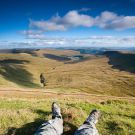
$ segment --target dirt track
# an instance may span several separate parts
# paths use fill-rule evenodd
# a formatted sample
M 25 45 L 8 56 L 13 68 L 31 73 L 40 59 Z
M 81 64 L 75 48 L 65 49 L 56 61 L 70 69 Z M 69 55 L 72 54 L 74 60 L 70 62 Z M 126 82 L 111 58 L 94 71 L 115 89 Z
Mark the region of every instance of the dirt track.
M 52 91 L 48 89 L 44 90 L 40 89 L 28 89 L 12 88 L 0 88 L 0 97 L 18 98 L 35 99 L 45 99 L 49 98 L 54 99 L 74 100 L 83 100 L 89 102 L 100 102 L 108 100 L 127 100 L 131 102 L 134 102 L 135 104 L 135 97 L 118 97 L 112 96 L 98 95 L 94 94 L 80 93 L 71 93 L 73 94 L 67 93 L 62 93 L 52 92 Z

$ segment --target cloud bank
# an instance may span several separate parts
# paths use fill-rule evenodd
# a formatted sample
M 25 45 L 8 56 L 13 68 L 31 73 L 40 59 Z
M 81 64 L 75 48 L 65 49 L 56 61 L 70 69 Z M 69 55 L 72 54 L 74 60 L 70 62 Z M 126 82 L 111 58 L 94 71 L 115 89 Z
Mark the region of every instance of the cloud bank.
M 24 30 L 19 32 L 27 38 L 25 39 L 44 39 L 45 37 L 45 35 L 43 35 L 43 32 L 38 30 Z
M 72 10 L 67 13 L 62 17 L 57 14 L 57 15 L 52 17 L 48 20 L 41 20 L 37 21 L 33 20 L 30 20 L 30 25 L 29 23 L 30 28 L 35 29 L 37 29 L 43 31 L 64 31 L 74 27 L 78 27 L 83 26 L 81 27 L 86 27 L 90 28 L 91 27 L 96 26 L 100 28 L 108 29 L 123 30 L 133 28 L 135 28 L 135 16 L 125 16 L 117 15 L 116 13 L 107 11 L 102 12 L 99 16 L 93 17 L 87 14 L 85 14 L 81 12 L 76 10 Z M 89 9 L 84 9 L 87 10 Z
M 23 42 L 10 42 L 0 41 L 0 45 L 1 49 L 8 48 L 40 48 L 53 47 L 51 48 L 60 47 L 108 47 L 106 48 L 113 47 L 135 47 L 135 37 L 121 37 L 103 36 L 92 36 L 94 37 L 84 38 L 50 38 L 35 40 L 27 41 L 27 40 Z
M 94 17 L 83 13 L 86 12 L 91 9 L 84 8 L 77 11 L 78 10 L 73 10 L 68 12 L 63 16 L 56 15 L 47 20 L 30 20 L 29 26 L 29 30 L 27 30 L 21 31 L 21 34 L 25 35 L 27 41 L 28 38 L 30 42 L 15 43 L 13 44 L 19 47 L 21 46 L 26 47 L 77 47 L 135 47 L 135 36 L 131 37 L 131 36 L 124 37 L 104 36 L 94 36 L 87 38 L 47 38 L 44 33 L 51 31 L 65 31 L 72 28 L 79 27 L 85 27 L 90 28 L 95 26 L 104 29 L 124 30 L 126 29 L 135 28 L 135 16 L 125 16 L 119 15 L 113 12 L 106 11 L 102 12 L 97 16 Z M 9 45 L 8 43 L 7 46 Z

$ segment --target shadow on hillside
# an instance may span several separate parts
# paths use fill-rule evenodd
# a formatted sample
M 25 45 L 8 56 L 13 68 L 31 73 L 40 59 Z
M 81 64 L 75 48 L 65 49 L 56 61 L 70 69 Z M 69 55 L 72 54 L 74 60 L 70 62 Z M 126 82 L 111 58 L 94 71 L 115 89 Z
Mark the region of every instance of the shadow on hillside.
M 52 54 L 44 54 L 45 57 L 51 59 L 59 61 L 70 61 L 71 59 L 65 56 L 60 56 Z
M 135 73 L 135 54 L 127 53 L 123 53 L 116 51 L 109 51 L 104 54 L 109 58 L 109 62 L 108 62 L 111 66 L 112 64 L 112 68 L 118 69 L 122 71 L 127 71 L 131 73 Z
M 9 128 L 6 134 L 4 135 L 33 135 L 40 126 L 42 124 L 46 122 L 48 120 L 45 120 L 47 116 L 48 116 L 52 113 L 51 112 L 42 110 L 43 109 L 36 109 L 38 110 L 34 110 L 33 109 L 34 113 L 38 114 L 39 118 L 35 119 L 34 122 L 27 123 L 23 125 L 23 126 L 19 128 L 13 127 L 9 127 Z
M 45 122 L 43 119 L 35 119 L 35 121 L 30 123 L 28 123 L 24 125 L 20 128 L 10 127 L 5 135 L 33 135 L 37 129 L 41 124 Z
M 32 122 L 25 124 L 21 127 L 19 128 L 13 127 L 9 127 L 9 128 L 6 134 L 4 135 L 33 135 L 40 126 L 42 124 L 48 121 L 43 119 L 45 118 L 51 114 L 51 112 L 45 112 L 44 110 L 40 110 L 40 109 L 38 110 L 34 110 L 34 112 L 38 114 L 40 118 L 34 120 L 34 122 Z M 63 135 L 72 135 L 77 128 L 77 127 L 72 124 L 68 122 L 65 122 L 64 120 L 64 126 L 68 127 L 67 128 L 66 131 L 64 131 Z
M 28 63 L 30 62 L 26 60 L 22 60 L 12 59 L 6 59 L 4 60 L 0 60 L 0 64 L 21 64 Z
M 56 60 L 57 61 L 64 62 L 64 64 L 76 64 L 77 63 L 86 61 L 92 59 L 91 57 L 85 57 L 81 55 L 67 56 L 60 56 L 52 54 L 44 54 L 44 58 L 45 57 L 49 59 Z
M 37 56 L 37 53 L 36 55 L 35 51 L 39 51 L 41 49 L 14 49 L 10 51 L 13 51 L 11 52 L 16 54 L 19 53 L 24 53 L 29 54 L 33 56 Z
M 5 79 L 15 83 L 22 86 L 33 87 L 38 87 L 38 85 L 34 83 L 33 82 L 33 77 L 31 73 L 30 73 L 25 69 L 24 68 L 21 64 L 26 63 L 30 62 L 29 61 L 23 60 L 9 59 L 5 59 L 7 60 L 1 60 L 0 63 L 0 75 L 2 75 Z

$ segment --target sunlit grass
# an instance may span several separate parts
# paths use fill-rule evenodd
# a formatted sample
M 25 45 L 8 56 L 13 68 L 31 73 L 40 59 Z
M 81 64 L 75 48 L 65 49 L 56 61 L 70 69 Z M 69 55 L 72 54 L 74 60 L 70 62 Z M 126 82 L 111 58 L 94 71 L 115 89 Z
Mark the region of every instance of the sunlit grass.
M 79 101 L 67 100 L 69 101 L 63 100 L 57 100 L 59 103 L 62 109 L 62 113 L 64 120 L 64 132 L 65 134 L 69 134 L 73 133 L 76 128 L 83 123 L 83 122 L 87 117 L 91 110 L 96 108 L 101 110 L 102 114 L 101 118 L 97 126 L 99 130 L 100 134 L 107 135 L 113 134 L 114 135 L 125 135 L 129 134 L 131 135 L 135 133 L 135 120 L 134 122 L 135 116 L 135 106 L 132 104 L 127 102 L 121 101 L 110 101 L 99 103 L 91 103 Z M 0 134 L 8 134 L 12 132 L 13 134 L 13 132 L 18 135 L 32 135 L 41 123 L 42 123 L 46 120 L 51 119 L 51 105 L 53 101 L 54 100 L 48 99 L 40 100 L 34 99 L 30 100 L 22 99 L 7 99 L 5 98 L 0 100 Z

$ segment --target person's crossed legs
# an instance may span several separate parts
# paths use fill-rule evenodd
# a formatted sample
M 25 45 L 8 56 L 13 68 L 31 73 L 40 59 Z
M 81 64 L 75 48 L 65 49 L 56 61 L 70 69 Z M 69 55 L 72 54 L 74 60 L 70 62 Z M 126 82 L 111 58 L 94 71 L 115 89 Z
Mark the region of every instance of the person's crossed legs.
M 47 122 L 42 124 L 39 128 L 34 135 L 62 135 L 63 133 L 63 121 L 60 109 L 60 107 L 54 102 L 52 105 L 52 120 L 50 120 Z M 98 132 L 98 131 L 95 126 L 98 121 L 100 115 L 100 111 L 98 110 L 93 110 L 85 121 L 82 126 L 79 127 L 76 131 L 74 135 L 99 135 Z

